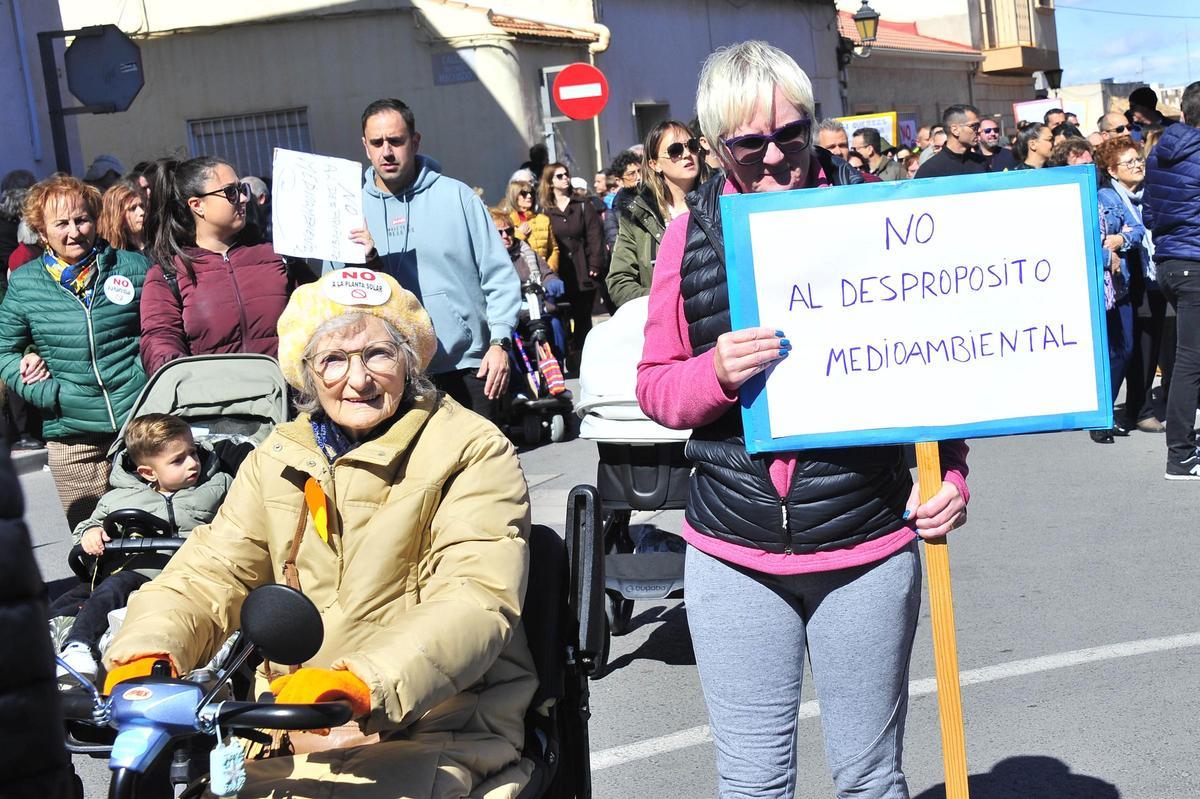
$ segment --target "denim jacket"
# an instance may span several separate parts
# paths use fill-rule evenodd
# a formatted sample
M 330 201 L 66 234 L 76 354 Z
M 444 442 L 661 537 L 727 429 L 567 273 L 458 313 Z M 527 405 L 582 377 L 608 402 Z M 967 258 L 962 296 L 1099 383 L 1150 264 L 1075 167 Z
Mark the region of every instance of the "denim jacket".
M 1112 188 L 1100 188 L 1098 196 L 1101 225 L 1101 244 L 1105 235 L 1122 234 L 1124 241 L 1117 251 L 1120 261 L 1123 280 L 1114 280 L 1114 288 L 1117 301 L 1121 300 L 1129 293 L 1130 265 L 1131 261 L 1140 267 L 1145 256 L 1141 251 L 1145 228 L 1138 220 Z

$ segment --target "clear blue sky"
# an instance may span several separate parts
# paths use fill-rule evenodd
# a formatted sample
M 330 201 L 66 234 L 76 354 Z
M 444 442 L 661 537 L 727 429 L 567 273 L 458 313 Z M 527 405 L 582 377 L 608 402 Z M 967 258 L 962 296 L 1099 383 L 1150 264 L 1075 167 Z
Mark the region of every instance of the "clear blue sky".
M 1055 14 L 1063 85 L 1088 83 L 1112 76 L 1117 82 L 1143 81 L 1171 86 L 1184 85 L 1200 78 L 1200 2 L 1190 0 L 1057 0 Z

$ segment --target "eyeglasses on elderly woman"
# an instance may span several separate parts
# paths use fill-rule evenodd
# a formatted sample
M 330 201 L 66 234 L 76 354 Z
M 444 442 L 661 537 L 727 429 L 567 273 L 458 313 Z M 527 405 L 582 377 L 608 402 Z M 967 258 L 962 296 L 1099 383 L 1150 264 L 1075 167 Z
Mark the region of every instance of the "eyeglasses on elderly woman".
M 799 153 L 811 145 L 811 119 L 802 119 L 784 125 L 767 134 L 750 134 L 724 139 L 724 143 L 737 163 L 743 165 L 759 164 L 765 157 L 769 143 L 774 142 L 781 151 L 792 154 Z
M 362 350 L 348 351 L 337 349 L 324 350 L 316 353 L 306 360 L 309 368 L 327 383 L 336 383 L 348 375 L 352 358 L 358 355 L 367 371 L 377 374 L 389 374 L 394 370 L 400 359 L 400 347 L 393 341 L 378 341 L 367 344 Z

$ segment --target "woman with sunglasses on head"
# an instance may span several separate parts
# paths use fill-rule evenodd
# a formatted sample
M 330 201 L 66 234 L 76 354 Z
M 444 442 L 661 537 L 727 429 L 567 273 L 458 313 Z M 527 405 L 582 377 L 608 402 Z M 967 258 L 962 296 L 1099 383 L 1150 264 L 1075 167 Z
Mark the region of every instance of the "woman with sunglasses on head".
M 566 301 L 570 303 L 571 328 L 566 363 L 577 369 L 585 338 L 592 326 L 592 310 L 597 290 L 605 274 L 605 250 L 602 221 L 591 203 L 576 198 L 571 187 L 569 170 L 563 163 L 551 163 L 543 171 L 539 187 L 539 199 L 543 212 L 549 216 L 553 234 L 558 243 L 560 252 L 558 273 L 564 284 Z
M 551 220 L 546 214 L 537 212 L 533 188 L 529 183 L 514 180 L 509 183 L 503 207 L 513 224 L 515 238 L 524 242 L 557 273 L 559 258 L 559 248 L 551 227 Z
M 630 300 L 649 295 L 653 269 L 659 246 L 667 223 L 686 212 L 685 195 L 709 177 L 709 170 L 704 159 L 705 152 L 701 144 L 684 123 L 667 119 L 655 126 L 645 140 L 646 159 L 643 164 L 641 184 L 633 200 L 614 211 L 619 214 L 619 230 L 613 246 L 607 285 L 611 299 L 619 307 Z
M 1014 156 L 1019 163 L 1009 171 L 1045 168 L 1054 147 L 1053 136 L 1049 127 L 1041 123 L 1034 122 L 1022 127 L 1019 131 L 1014 148 Z
M 250 193 L 231 165 L 219 158 L 205 156 L 177 164 L 166 162 L 159 171 L 153 191 L 159 198 L 152 254 L 153 265 L 148 274 L 141 307 L 141 357 L 149 375 L 171 360 L 192 355 L 243 352 L 276 356 L 278 343 L 276 324 L 287 302 L 290 288 L 286 265 L 269 243 L 255 243 L 246 232 L 246 205 Z
M 697 105 L 701 126 L 726 170 L 688 195 L 688 212 L 673 220 L 663 237 L 655 270 L 637 385 L 639 405 L 652 419 L 669 428 L 693 430 L 685 451 L 694 466 L 682 534 L 687 542 L 685 578 L 689 626 L 716 747 L 719 796 L 791 799 L 796 789 L 796 727 L 806 652 L 816 679 L 827 757 L 839 798 L 906 799 L 909 795 L 900 763 L 910 660 L 920 601 L 921 575 L 917 539 L 943 536 L 965 519 L 965 444 L 942 443 L 945 486 L 929 502 L 920 503 L 900 446 L 846 447 L 750 456 L 742 429 L 739 391 L 744 382 L 787 356 L 792 346 L 782 332 L 767 328 L 731 329 L 720 199 L 725 194 L 785 191 L 864 182 L 857 170 L 812 143 L 813 96 L 810 80 L 790 56 L 767 43 L 750 41 L 720 49 L 707 58 L 699 78 Z M 806 230 L 796 230 L 796 258 L 805 258 Z

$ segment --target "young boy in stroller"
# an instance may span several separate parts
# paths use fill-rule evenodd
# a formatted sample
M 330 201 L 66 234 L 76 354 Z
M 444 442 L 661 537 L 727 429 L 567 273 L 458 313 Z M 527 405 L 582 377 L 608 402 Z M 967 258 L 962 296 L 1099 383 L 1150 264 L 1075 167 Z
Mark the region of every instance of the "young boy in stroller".
M 102 527 L 109 513 L 130 508 L 142 510 L 160 519 L 173 534 L 185 538 L 196 526 L 211 522 L 230 487 L 231 477 L 220 470 L 220 463 L 208 444 L 196 445 L 188 422 L 170 414 L 150 413 L 130 420 L 123 438 L 124 452 L 117 455 L 110 480 L 111 490 L 101 498 L 92 516 L 77 526 L 73 541 L 95 560 L 92 565 L 94 590 L 82 605 L 61 649 L 62 659 L 83 676 L 96 679 L 100 640 L 108 626 L 108 613 L 126 605 L 132 593 L 155 576 L 169 558 L 169 554 L 149 553 L 132 555 L 112 563 L 103 558 L 106 544 L 112 540 Z M 66 678 L 69 673 L 59 665 L 58 678 Z

